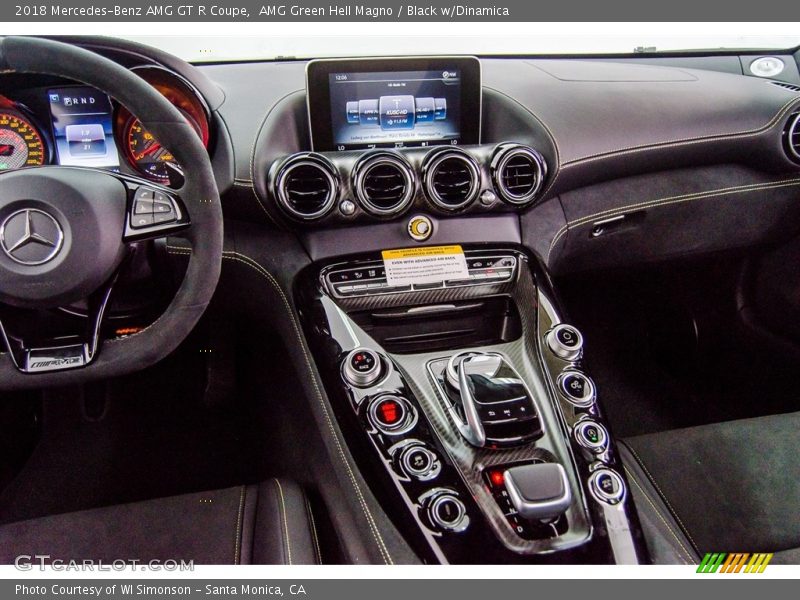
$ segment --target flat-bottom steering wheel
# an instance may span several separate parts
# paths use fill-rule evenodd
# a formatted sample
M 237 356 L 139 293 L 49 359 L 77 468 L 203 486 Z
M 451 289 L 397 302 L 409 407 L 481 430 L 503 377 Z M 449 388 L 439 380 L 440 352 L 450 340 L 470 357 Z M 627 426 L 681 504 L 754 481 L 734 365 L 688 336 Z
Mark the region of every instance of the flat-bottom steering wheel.
M 134 372 L 165 358 L 190 333 L 209 303 L 218 281 L 221 268 L 223 229 L 220 200 L 208 155 L 191 125 L 171 103 L 145 81 L 118 64 L 93 52 L 56 41 L 23 37 L 0 38 L 0 71 L 59 76 L 97 88 L 123 104 L 174 156 L 185 172 L 183 186 L 175 190 L 117 173 L 96 169 L 54 166 L 36 167 L 0 174 L 0 303 L 19 308 L 48 309 L 86 299 L 90 310 L 86 331 L 59 343 L 39 345 L 19 334 L 7 316 L 0 320 L 0 391 L 69 384 Z M 101 322 L 116 277 L 133 243 L 179 233 L 193 247 L 184 279 L 167 310 L 152 324 L 133 336 L 102 340 Z

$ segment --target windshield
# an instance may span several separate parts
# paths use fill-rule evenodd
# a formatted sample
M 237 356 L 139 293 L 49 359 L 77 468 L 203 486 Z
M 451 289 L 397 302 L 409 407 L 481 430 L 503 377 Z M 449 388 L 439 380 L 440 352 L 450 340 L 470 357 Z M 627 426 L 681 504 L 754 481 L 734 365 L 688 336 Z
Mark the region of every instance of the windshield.
M 261 35 L 227 36 L 123 36 L 128 39 L 156 47 L 191 62 L 204 62 L 254 60 L 301 59 L 332 57 L 426 55 L 445 54 L 492 56 L 515 55 L 563 55 L 656 53 L 726 50 L 764 50 L 771 51 L 791 49 L 800 45 L 800 35 L 716 35 L 712 36 L 690 35 L 526 35 L 512 30 L 521 31 L 518 24 L 503 24 L 512 31 L 492 33 L 485 35 L 351 35 L 293 35 L 287 36 Z

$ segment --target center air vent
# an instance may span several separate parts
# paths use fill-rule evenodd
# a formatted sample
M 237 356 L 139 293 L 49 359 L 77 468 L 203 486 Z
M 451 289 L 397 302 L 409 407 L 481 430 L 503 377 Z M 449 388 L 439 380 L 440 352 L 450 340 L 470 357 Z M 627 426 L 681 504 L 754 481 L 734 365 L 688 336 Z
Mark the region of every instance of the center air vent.
M 796 112 L 790 117 L 784 130 L 784 146 L 788 156 L 793 162 L 800 163 L 800 112 Z
M 310 154 L 304 154 L 293 157 L 280 168 L 275 187 L 275 194 L 282 208 L 294 217 L 304 220 L 311 220 L 319 218 L 326 214 L 334 204 L 338 193 L 338 184 L 334 168 L 326 159 Z
M 431 201 L 441 208 L 448 210 L 456 210 L 466 206 L 476 198 L 480 187 L 480 174 L 477 165 L 473 159 L 462 152 L 454 151 L 445 151 L 434 154 L 424 168 L 424 179 L 426 191 Z
M 366 156 L 356 167 L 354 173 L 354 186 L 357 196 L 365 210 L 378 216 L 396 215 L 406 207 L 413 197 L 415 180 L 413 172 L 408 164 L 399 156 L 388 153 L 380 153 Z
M 546 164 L 542 156 L 536 151 L 530 147 L 518 145 L 501 145 L 496 152 L 492 164 L 492 171 L 495 187 L 504 201 L 516 205 L 523 205 L 533 200 L 540 189 L 546 174 Z

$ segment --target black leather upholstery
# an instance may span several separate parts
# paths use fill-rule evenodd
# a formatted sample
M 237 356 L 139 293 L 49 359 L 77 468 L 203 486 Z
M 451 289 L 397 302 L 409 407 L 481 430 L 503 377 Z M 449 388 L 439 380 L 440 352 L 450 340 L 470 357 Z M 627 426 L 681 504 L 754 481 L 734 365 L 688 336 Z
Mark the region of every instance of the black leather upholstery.
M 800 501 L 800 454 L 797 447 L 797 432 L 800 427 L 800 413 L 791 413 L 669 431 L 626 439 L 619 445 L 627 476 L 653 561 L 660 564 L 694 563 L 707 552 L 755 552 L 774 553 L 773 563 L 800 563 L 800 518 L 796 510 Z
M 11 564 L 20 555 L 48 555 L 51 560 L 71 560 L 94 559 L 109 563 L 115 560 L 137 560 L 144 563 L 153 560 L 193 561 L 197 564 L 309 564 L 321 562 L 310 506 L 298 484 L 284 480 L 273 479 L 260 484 L 185 495 L 52 516 L 0 526 L 0 564 Z

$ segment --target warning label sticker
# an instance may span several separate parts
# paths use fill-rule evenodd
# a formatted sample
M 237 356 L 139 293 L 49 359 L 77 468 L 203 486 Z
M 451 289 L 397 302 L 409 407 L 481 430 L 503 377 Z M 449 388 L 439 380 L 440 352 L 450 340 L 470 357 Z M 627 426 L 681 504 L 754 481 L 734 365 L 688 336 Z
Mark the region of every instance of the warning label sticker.
M 456 279 L 467 279 L 469 275 L 468 269 L 464 253 L 460 245 L 442 246 L 386 250 L 382 252 L 388 286 L 401 286 L 415 284 L 427 284 Z

